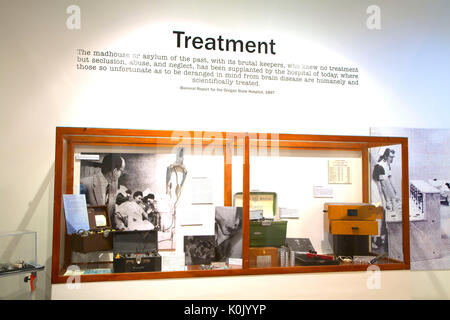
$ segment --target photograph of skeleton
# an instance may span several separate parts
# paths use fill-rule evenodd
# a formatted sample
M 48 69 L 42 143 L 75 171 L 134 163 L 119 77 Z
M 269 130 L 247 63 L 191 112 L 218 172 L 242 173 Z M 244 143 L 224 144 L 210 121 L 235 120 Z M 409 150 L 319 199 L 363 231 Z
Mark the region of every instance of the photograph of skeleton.
M 371 128 L 371 135 L 378 136 L 395 136 L 408 138 L 409 178 L 409 205 L 410 227 L 410 246 L 411 270 L 441 270 L 450 269 L 450 208 L 449 204 L 450 188 L 450 137 L 450 129 L 424 129 L 402 128 Z M 393 201 L 384 203 L 387 229 L 396 228 L 399 218 L 395 203 L 397 200 L 394 195 Z M 398 249 L 401 245 L 401 237 L 394 236 L 388 240 L 389 254 L 395 258 L 400 254 Z M 395 150 L 391 171 L 395 186 L 395 180 L 398 173 L 399 151 Z M 373 200 L 379 196 L 379 189 L 373 186 L 371 194 Z
M 215 208 L 215 228 L 216 254 L 215 261 L 226 262 L 228 258 L 233 258 L 242 259 L 242 224 L 243 214 L 242 207 L 227 207 L 219 206 Z
M 99 157 L 99 161 L 87 160 L 82 160 L 80 168 L 80 192 L 85 194 L 88 205 L 107 205 L 111 223 L 113 228 L 125 230 L 158 230 L 158 249 L 175 250 L 176 205 L 182 193 L 183 185 L 187 175 L 187 171 L 183 164 L 183 152 L 181 147 L 176 154 L 126 153 L 96 153 Z
M 214 261 L 215 255 L 215 235 L 199 235 L 201 236 L 195 235 L 197 236 L 184 236 L 185 265 L 193 265 L 210 264 Z

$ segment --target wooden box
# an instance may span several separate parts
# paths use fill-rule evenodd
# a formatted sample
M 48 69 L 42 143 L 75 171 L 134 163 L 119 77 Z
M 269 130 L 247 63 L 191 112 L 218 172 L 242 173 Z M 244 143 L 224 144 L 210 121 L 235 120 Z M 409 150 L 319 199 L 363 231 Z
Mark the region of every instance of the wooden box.
M 381 219 L 383 216 L 383 207 L 364 203 L 324 203 L 324 211 L 330 220 L 372 220 Z
M 105 206 L 91 206 L 87 207 L 90 230 L 85 230 L 85 233 L 77 233 L 69 235 L 70 239 L 71 251 L 85 253 L 100 251 L 111 251 L 113 247 L 113 239 L 112 232 L 105 232 L 105 230 L 110 229 L 111 225 L 107 207 Z
M 369 254 L 369 236 L 378 235 L 378 218 L 382 218 L 383 212 L 383 207 L 378 207 L 370 204 L 362 203 L 324 203 L 324 224 L 325 230 L 330 236 L 332 243 L 333 251 L 336 256 L 344 256 L 365 255 Z
M 332 220 L 326 219 L 325 223 L 329 225 L 326 228 L 329 233 L 336 235 L 378 235 L 378 221 L 354 221 L 336 220 Z
M 334 235 L 378 235 L 378 223 L 375 219 L 382 218 L 383 212 L 383 207 L 378 207 L 370 204 L 360 203 L 324 203 L 324 225 L 327 232 Z
M 274 247 L 249 247 L 249 267 L 253 268 L 272 267 L 278 267 L 278 248 Z

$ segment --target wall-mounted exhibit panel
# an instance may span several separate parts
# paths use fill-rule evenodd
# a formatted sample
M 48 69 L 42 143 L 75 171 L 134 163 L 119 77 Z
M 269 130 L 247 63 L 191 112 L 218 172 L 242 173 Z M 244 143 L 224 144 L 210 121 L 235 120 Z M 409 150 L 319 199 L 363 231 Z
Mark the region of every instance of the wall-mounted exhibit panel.
M 375 263 L 381 270 L 409 269 L 409 184 L 407 180 L 407 138 L 244 133 L 76 128 L 57 127 L 56 144 L 52 283 L 62 283 L 78 277 L 81 282 L 161 278 L 307 272 L 362 271 Z M 401 163 L 400 172 L 390 172 L 389 160 L 393 149 L 398 150 L 395 159 Z M 386 163 L 380 162 L 372 156 L 374 148 L 386 150 Z M 397 219 L 388 218 L 395 213 Z

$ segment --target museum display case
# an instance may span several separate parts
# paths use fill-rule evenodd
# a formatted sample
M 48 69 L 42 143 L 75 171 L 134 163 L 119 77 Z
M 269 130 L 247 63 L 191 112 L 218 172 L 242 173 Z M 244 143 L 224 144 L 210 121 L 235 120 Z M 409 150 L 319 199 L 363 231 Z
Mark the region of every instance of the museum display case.
M 0 234 L 0 277 L 3 277 L 20 274 L 34 273 L 38 271 L 42 271 L 44 267 L 37 264 L 37 233 L 33 231 L 29 231 L 23 230 L 24 231 L 5 232 Z
M 408 146 L 406 138 L 394 137 L 338 136 L 256 133 L 77 128 L 57 127 L 56 141 L 52 283 L 64 283 L 71 277 L 78 276 L 81 282 L 185 277 L 340 271 L 364 271 L 373 264 L 383 270 L 409 269 L 409 220 Z

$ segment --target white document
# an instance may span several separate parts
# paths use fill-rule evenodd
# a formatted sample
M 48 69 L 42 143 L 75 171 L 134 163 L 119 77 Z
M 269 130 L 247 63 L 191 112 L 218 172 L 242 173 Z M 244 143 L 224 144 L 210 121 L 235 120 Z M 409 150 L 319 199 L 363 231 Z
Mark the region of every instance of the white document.
M 86 199 L 84 194 L 79 195 L 75 194 L 64 194 L 63 197 L 64 208 L 66 221 L 67 231 L 68 234 L 72 234 L 76 232 L 81 229 L 86 230 L 90 230 L 87 208 Z
M 351 182 L 351 165 L 349 161 L 347 160 L 329 160 L 328 163 L 328 183 L 331 184 L 350 184 Z
M 206 226 L 213 225 L 215 220 L 215 207 L 212 205 L 193 205 L 189 207 L 181 209 L 182 210 L 177 210 L 177 216 L 180 220 L 179 224 L 182 226 Z
M 100 156 L 98 155 L 84 154 L 76 153 L 75 155 L 75 159 L 78 160 L 89 160 L 96 161 L 100 160 Z
M 178 254 L 176 255 L 162 255 L 162 271 L 184 271 L 185 261 L 185 255 L 183 254 Z
M 235 265 L 242 266 L 242 259 L 238 258 L 228 258 L 228 264 L 231 265 Z
M 208 177 L 193 177 L 191 181 L 192 181 L 192 204 L 212 204 L 213 202 L 213 191 L 211 179 Z
M 300 213 L 298 209 L 281 208 L 280 206 L 279 210 L 280 218 L 298 218 L 300 217 Z
M 107 225 L 106 217 L 103 215 L 95 215 L 96 228 L 97 227 L 106 227 Z
M 333 188 L 328 186 L 313 186 L 313 197 L 318 198 L 332 198 L 333 196 Z

